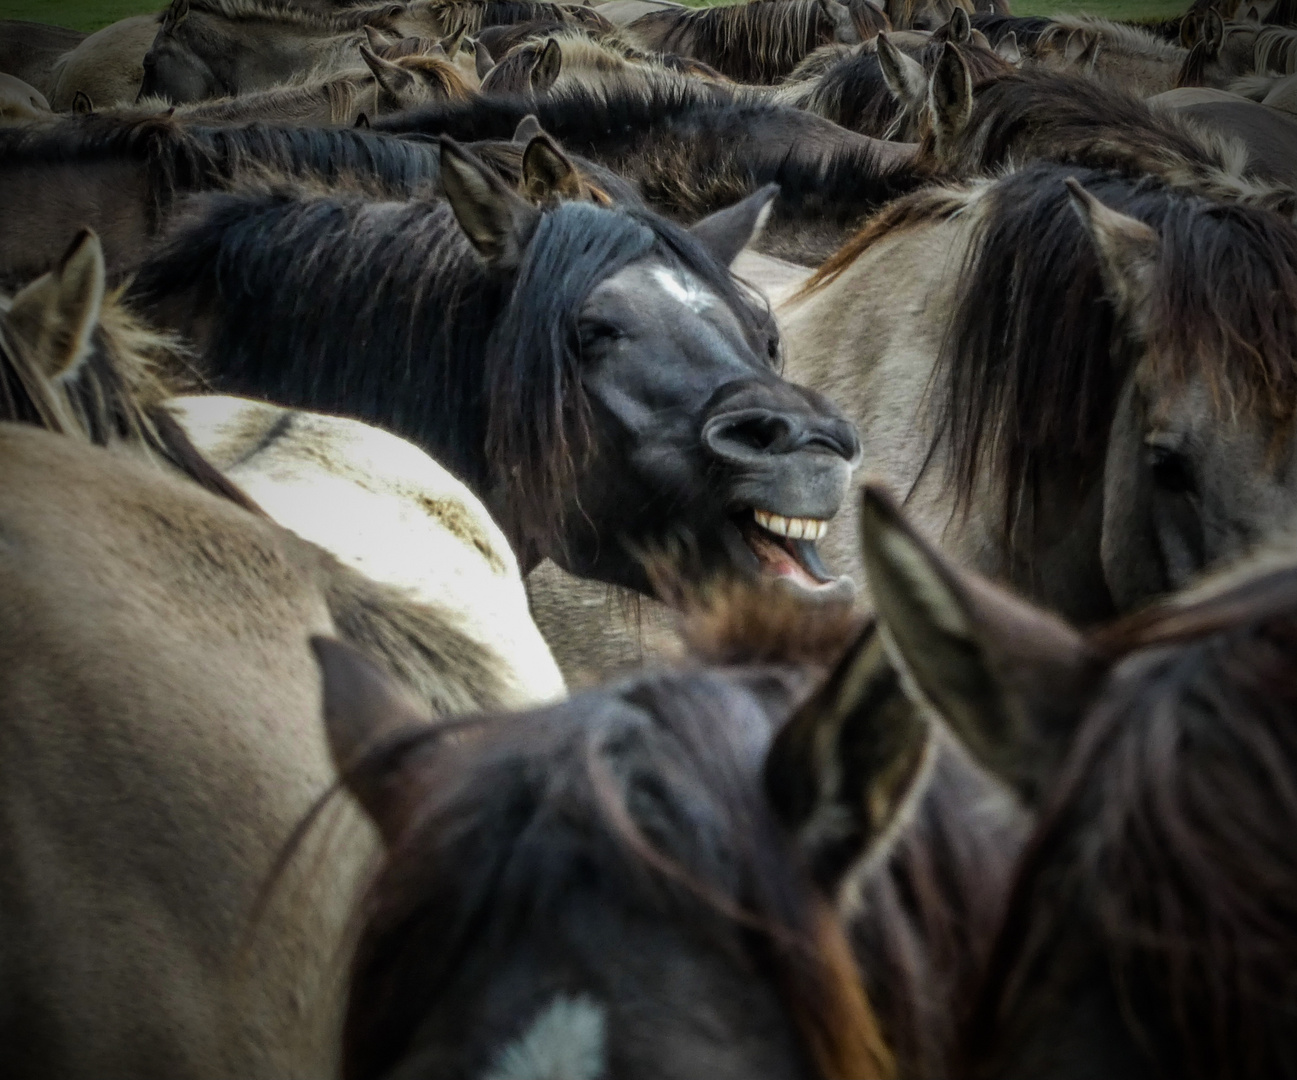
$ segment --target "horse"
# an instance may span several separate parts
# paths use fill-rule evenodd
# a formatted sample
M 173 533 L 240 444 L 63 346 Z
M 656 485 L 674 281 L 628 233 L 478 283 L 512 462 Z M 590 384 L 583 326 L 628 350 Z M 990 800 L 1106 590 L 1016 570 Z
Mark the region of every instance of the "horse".
M 35 87 L 13 76 L 0 72 L 0 124 L 23 123 L 34 120 L 53 120 L 53 115 L 47 100 Z
M 1297 190 L 1297 119 L 1285 111 L 1226 92 L 1188 88 L 1169 91 L 1152 102 L 1223 138 L 1242 143 L 1247 149 L 1249 169 L 1256 176 Z M 1194 95 L 1212 94 L 1211 99 L 1194 99 Z
M 1150 96 L 1172 88 L 1179 83 L 1182 69 L 1189 58 L 1189 51 L 1177 43 L 1169 42 L 1140 27 L 1087 16 L 1060 15 L 1054 18 L 1051 26 L 1038 37 L 1032 52 L 1032 63 L 1051 70 L 1080 71 L 1142 96 Z
M 50 71 L 51 90 L 48 96 L 54 109 L 60 112 L 72 111 L 81 94 L 96 108 L 107 108 L 119 103 L 133 101 L 138 95 L 144 76 L 143 61 L 157 35 L 162 19 L 161 12 L 127 17 L 95 32 L 57 58 Z
M 857 422 L 871 469 L 905 495 L 917 522 L 961 563 L 1013 584 L 1037 601 L 1083 623 L 1103 618 L 1188 582 L 1203 567 L 1236 558 L 1255 543 L 1286 528 L 1293 500 L 1286 464 L 1292 448 L 1286 413 L 1297 331 L 1286 296 L 1297 298 L 1297 229 L 1276 214 L 1090 170 L 1039 163 L 998 180 L 935 187 L 896 201 L 824 267 L 782 314 L 790 376 L 832 397 Z M 824 544 L 834 566 L 849 569 L 856 549 L 849 527 L 831 531 Z
M 927 96 L 924 134 L 917 157 L 919 167 L 929 166 L 934 173 L 963 177 L 992 173 L 1010 163 L 1034 158 L 1116 170 L 1132 176 L 1155 176 L 1167 184 L 1224 200 L 1265 207 L 1290 217 L 1297 213 L 1297 194 L 1291 186 L 1255 167 L 1245 145 L 1176 117 L 1170 110 L 1154 108 L 1126 92 L 1085 76 L 1036 70 L 1005 74 L 976 85 L 961 48 L 946 44 L 931 75 Z
M 140 99 L 158 97 L 177 105 L 266 89 L 309 71 L 320 77 L 343 71 L 354 64 L 358 46 L 367 42 L 363 29 L 368 24 L 380 29 L 395 26 L 394 17 L 404 10 L 400 4 L 319 13 L 282 3 L 257 3 L 250 0 L 174 0 L 164 13 L 154 41 L 143 59 L 144 73 L 139 92 Z
M 733 80 L 750 83 L 770 83 L 787 74 L 807 55 L 821 45 L 832 42 L 855 44 L 890 26 L 884 14 L 867 0 L 783 0 L 777 3 L 757 2 L 698 9 L 672 8 L 648 12 L 624 27 L 624 34 L 650 52 L 668 53 L 697 58 Z
M 163 324 L 192 337 L 215 388 L 380 423 L 430 452 L 482 498 L 509 538 L 525 573 L 545 556 L 581 575 L 650 592 L 641 556 L 650 549 L 685 544 L 699 574 L 730 566 L 786 577 L 791 587 L 838 589 L 820 569 L 814 540 L 837 508 L 856 458 L 856 433 L 825 401 L 778 378 L 779 334 L 766 309 L 743 294 L 727 267 L 751 238 L 775 193 L 769 188 L 685 231 L 646 211 L 581 203 L 533 207 L 450 139 L 441 140 L 441 179 L 447 202 L 376 203 L 358 199 L 217 196 L 139 271 L 131 294 Z M 307 298 L 316 316 L 300 318 Z M 668 338 L 645 328 L 671 326 Z
M 375 659 L 431 714 L 522 706 L 551 695 L 526 684 L 526 670 L 459 629 L 456 608 L 412 601 L 403 589 L 370 580 L 267 518 L 261 508 L 202 456 L 169 409 L 179 357 L 173 340 L 142 325 L 106 288 L 102 254 L 87 232 L 57 269 L 0 303 L 0 516 L 6 541 L 1 557 L 4 775 L 0 906 L 9 930 L 0 949 L 7 1073 L 16 1077 L 335 1075 L 341 1003 L 337 964 L 347 945 L 348 907 L 374 849 L 374 839 L 350 806 L 343 806 L 328 836 L 311 836 L 297 861 L 280 858 L 302 815 L 331 783 L 332 767 L 318 725 L 320 683 L 307 645 L 310 634 L 337 634 Z M 467 540 L 463 569 L 476 557 L 481 567 L 459 598 L 476 595 L 496 572 Z M 486 516 L 461 487 L 462 510 Z
M 28 21 L 0 19 L 0 71 L 26 82 L 47 98 L 53 93 L 52 67 L 60 56 L 76 48 L 88 36 L 80 31 Z
M 371 118 L 432 102 L 468 100 L 473 91 L 457 67 L 441 51 L 389 60 L 362 44 L 358 52 L 368 70 L 322 79 L 306 79 L 293 84 L 242 94 L 236 97 L 214 98 L 176 107 L 173 115 L 185 123 L 204 125 L 237 125 L 260 121 L 275 124 L 307 126 L 355 126 L 361 116 Z M 145 99 L 136 103 L 139 109 L 165 111 L 165 102 Z
M 444 134 L 456 139 L 507 138 L 529 112 L 567 149 L 603 164 L 633 182 L 652 206 L 673 217 L 693 222 L 773 182 L 781 188 L 774 212 L 757 246 L 764 253 L 815 266 L 831 253 L 878 207 L 924 182 L 910 166 L 915 148 L 871 139 L 786 106 L 732 100 L 732 91 L 720 86 L 673 80 L 661 83 L 591 88 L 571 84 L 538 99 L 486 97 L 461 107 L 432 106 L 375 122 L 375 130 L 408 136 Z
M 394 1075 L 525 1077 L 882 1077 L 892 1066 L 833 905 L 833 870 L 816 862 L 817 841 L 788 827 L 800 811 L 767 796 L 768 775 L 778 774 L 778 790 L 820 788 L 822 776 L 883 731 L 852 681 L 857 621 L 847 609 L 809 608 L 767 588 L 727 598 L 696 624 L 697 652 L 711 667 L 645 673 L 546 709 L 508 715 L 486 714 L 436 729 L 375 666 L 334 640 L 315 640 L 324 686 L 324 720 L 343 786 L 365 806 L 385 842 L 385 862 L 358 903 L 360 930 L 344 1027 L 344 1077 L 354 1080 Z M 910 787 L 902 771 L 866 778 L 836 799 L 841 821 L 859 822 L 861 848 L 874 838 L 858 807 L 871 804 L 886 816 L 891 791 Z M 771 739 L 846 647 L 852 655 L 812 704 L 801 707 L 800 729 L 821 732 L 818 754 L 800 740 Z
M 1187 592 L 1100 629 L 1084 633 L 956 565 L 920 537 L 881 490 L 869 490 L 864 515 L 864 559 L 890 656 L 907 675 L 904 686 L 937 727 L 960 741 L 982 766 L 1032 809 L 1033 823 L 1024 845 L 1009 844 L 1014 870 L 1003 884 L 995 926 L 971 958 L 975 971 L 949 1004 L 956 1020 L 946 1027 L 941 1076 L 1134 1077 L 1159 1072 L 1189 1077 L 1286 1075 L 1297 1055 L 1290 1015 L 1297 944 L 1292 898 L 1293 777 L 1297 764 L 1291 721 L 1297 698 L 1290 674 L 1297 651 L 1297 565 L 1287 544 L 1201 583 Z M 862 917 L 880 938 L 916 919 L 915 908 L 899 916 L 878 909 Z M 942 919 L 933 896 L 915 895 L 918 918 Z M 910 1004 L 917 1015 L 926 1007 L 922 984 Z

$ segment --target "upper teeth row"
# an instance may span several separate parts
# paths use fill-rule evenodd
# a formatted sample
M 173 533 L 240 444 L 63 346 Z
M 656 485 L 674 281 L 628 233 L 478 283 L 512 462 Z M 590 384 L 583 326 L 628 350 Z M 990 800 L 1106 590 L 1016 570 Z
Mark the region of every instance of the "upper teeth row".
M 757 523 L 770 532 L 793 539 L 818 540 L 827 532 L 828 521 L 806 518 L 791 518 L 755 509 L 754 516 Z

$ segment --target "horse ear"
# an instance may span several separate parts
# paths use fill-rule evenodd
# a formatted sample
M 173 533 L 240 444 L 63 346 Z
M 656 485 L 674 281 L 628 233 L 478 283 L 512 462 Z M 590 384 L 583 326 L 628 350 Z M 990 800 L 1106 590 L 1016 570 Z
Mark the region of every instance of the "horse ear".
M 85 90 L 77 90 L 73 100 L 72 110 L 75 115 L 93 115 L 94 111 L 94 107 L 92 99 Z
M 48 378 L 67 378 L 73 375 L 90 350 L 92 334 L 99 322 L 105 290 L 106 271 L 101 242 L 93 231 L 84 227 L 76 236 L 57 268 L 35 280 L 14 296 L 5 319 L 10 334 L 23 345 Z
M 833 23 L 835 40 L 844 44 L 853 44 L 859 42 L 861 37 L 848 6 L 838 0 L 819 0 L 820 8 L 829 20 Z
M 561 73 L 562 63 L 562 51 L 557 40 L 550 37 L 541 51 L 530 72 L 529 81 L 531 92 L 536 95 L 546 94 L 551 89 Z
M 1244 16 L 1244 21 L 1257 24 L 1261 23 L 1261 16 L 1257 7 L 1254 5 L 1248 8 Z
M 967 44 L 971 38 L 972 29 L 968 14 L 962 7 L 955 6 L 946 27 L 946 39 L 956 44 Z
M 877 54 L 884 79 L 888 88 L 903 108 L 908 108 L 923 100 L 927 89 L 927 77 L 921 64 L 910 56 L 897 49 L 887 34 L 881 32 L 877 37 Z
M 793 835 L 818 884 L 831 896 L 863 858 L 884 854 L 887 836 L 902 817 L 910 795 L 921 788 L 920 776 L 931 746 L 930 724 L 907 698 L 875 625 L 868 625 L 823 686 L 794 715 L 773 740 L 765 762 L 764 781 L 770 804 Z
M 883 489 L 867 484 L 862 501 L 862 549 L 869 588 L 888 651 L 907 678 L 902 683 L 917 703 L 938 715 L 977 760 L 1032 804 L 1046 791 L 1071 740 L 1076 721 L 1098 681 L 1100 668 L 1079 633 L 1051 614 L 1014 598 L 1005 590 L 953 566 L 910 527 Z
M 535 114 L 528 114 L 519 123 L 512 137 L 513 143 L 525 146 L 543 132 L 541 125 Z
M 369 47 L 376 52 L 391 48 L 396 42 L 374 27 L 368 24 L 363 27 Z
M 359 48 L 363 59 L 373 74 L 380 87 L 389 95 L 398 99 L 409 92 L 415 87 L 416 79 L 412 73 L 394 62 L 381 58 L 366 45 L 360 44 Z
M 467 23 L 465 22 L 451 35 L 443 39 L 440 43 L 448 59 L 453 60 L 457 55 L 466 35 Z
M 1203 24 L 1202 35 L 1210 54 L 1214 56 L 1218 54 L 1223 45 L 1225 34 L 1225 25 L 1220 13 L 1214 8 L 1208 10 Z
M 372 751 L 400 732 L 416 731 L 432 723 L 400 683 L 353 647 L 331 637 L 315 636 L 310 640 L 321 673 L 323 717 L 331 755 L 344 784 L 378 828 L 389 846 L 401 835 L 408 819 L 409 798 L 403 796 L 399 767 L 383 761 L 366 762 Z
M 540 217 L 540 212 L 507 187 L 501 179 L 451 139 L 443 135 L 441 139 L 441 183 L 456 219 L 474 248 L 491 265 L 504 269 L 516 268 Z
M 972 86 L 971 77 L 966 61 L 957 46 L 947 42 L 943 46 L 928 87 L 928 104 L 938 159 L 945 157 L 952 144 L 969 124 L 972 112 Z
M 475 71 L 480 81 L 484 79 L 495 65 L 493 58 L 484 44 L 478 40 L 475 46 Z
M 713 256 L 723 266 L 730 266 L 740 253 L 759 236 L 771 212 L 773 200 L 779 192 L 779 185 L 771 183 L 731 206 L 713 213 L 694 224 L 689 231 Z
M 1201 16 L 1191 12 L 1182 17 L 1179 32 L 1179 44 L 1186 49 L 1191 49 L 1196 43 L 1199 35 Z
M 364 112 L 360 112 L 357 116 L 354 126 L 356 129 L 367 130 L 371 129 L 371 123 L 368 115 Z
M 1069 65 L 1076 65 L 1088 49 L 1090 42 L 1088 35 L 1083 31 L 1079 29 L 1070 33 L 1064 47 L 1064 60 Z
M 1144 332 L 1143 321 L 1149 308 L 1160 256 L 1161 245 L 1159 236 L 1150 226 L 1108 207 L 1090 193 L 1073 177 L 1066 181 L 1072 206 L 1080 218 L 1095 248 L 1106 292 L 1120 317 L 1138 337 Z
M 1020 66 L 1024 60 L 1018 42 L 1015 31 L 1011 31 L 1002 38 L 995 48 L 995 52 L 1006 62 L 1015 66 Z
M 523 192 L 530 201 L 539 202 L 555 198 L 576 199 L 581 195 L 580 177 L 576 167 L 549 135 L 542 131 L 530 140 L 523 154 L 522 165 Z
M 183 23 L 190 13 L 190 0 L 174 0 L 163 17 L 164 28 L 173 30 Z

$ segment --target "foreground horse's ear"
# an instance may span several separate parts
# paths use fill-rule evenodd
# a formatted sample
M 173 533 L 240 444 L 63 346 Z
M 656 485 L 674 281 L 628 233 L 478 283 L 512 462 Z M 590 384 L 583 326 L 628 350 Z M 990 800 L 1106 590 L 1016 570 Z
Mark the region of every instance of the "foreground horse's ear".
M 414 88 L 416 80 L 411 72 L 397 64 L 379 56 L 366 45 L 362 44 L 358 47 L 362 57 L 382 89 L 393 97 L 400 97 Z
M 580 176 L 574 164 L 548 134 L 542 131 L 528 142 L 522 158 L 522 173 L 523 193 L 530 201 L 539 202 L 555 198 L 570 199 L 579 198 L 581 193 Z
M 562 63 L 562 51 L 557 39 L 549 38 L 533 65 L 529 77 L 529 84 L 531 92 L 536 95 L 546 94 L 553 86 L 561 73 Z
M 957 46 L 948 42 L 944 44 L 928 85 L 928 105 L 937 155 L 940 160 L 949 153 L 955 141 L 969 124 L 972 112 L 972 84 L 970 71 L 964 58 Z
M 897 49 L 887 34 L 881 32 L 877 37 L 877 54 L 885 83 L 895 99 L 905 108 L 911 107 L 923 100 L 927 89 L 927 77 L 921 64 L 910 56 Z
M 507 186 L 499 177 L 451 139 L 443 136 L 441 140 L 441 183 L 458 223 L 477 252 L 490 264 L 505 269 L 516 268 L 539 219 L 540 212 Z
M 397 769 L 388 762 L 366 760 L 370 753 L 399 732 L 417 731 L 432 722 L 399 682 L 356 649 L 332 637 L 316 636 L 310 640 L 321 672 L 323 716 L 331 755 L 344 783 L 389 843 L 399 836 L 405 824 Z
M 794 714 L 773 741 L 765 763 L 765 786 L 770 803 L 794 837 L 818 884 L 831 896 L 864 858 L 884 855 L 911 795 L 921 787 L 920 777 L 931 743 L 931 726 L 901 690 L 898 674 L 873 623 L 867 626 L 820 690 Z
M 779 192 L 779 185 L 771 183 L 766 185 L 734 205 L 713 213 L 694 224 L 689 231 L 723 266 L 730 266 L 740 253 L 759 236 L 769 217 L 774 199 Z
M 1024 602 L 975 575 L 957 569 L 911 528 L 893 502 L 879 487 L 866 486 L 862 502 L 862 549 L 870 593 L 889 653 L 906 676 L 903 683 L 916 702 L 938 714 L 973 757 L 1032 804 L 1047 790 L 1071 741 L 1075 723 L 1098 682 L 1102 668 L 1079 633 L 1053 615 Z
M 104 296 L 106 272 L 101 242 L 93 230 L 81 229 L 58 267 L 25 287 L 13 299 L 5 320 L 10 334 L 22 345 L 48 378 L 66 378 L 73 374 L 89 352 L 93 332 L 98 325 Z
M 1150 226 L 1108 207 L 1090 193 L 1073 177 L 1066 181 L 1072 206 L 1080 218 L 1094 246 L 1098 259 L 1106 293 L 1117 312 L 1136 337 L 1142 336 L 1152 296 L 1161 250 L 1160 237 Z

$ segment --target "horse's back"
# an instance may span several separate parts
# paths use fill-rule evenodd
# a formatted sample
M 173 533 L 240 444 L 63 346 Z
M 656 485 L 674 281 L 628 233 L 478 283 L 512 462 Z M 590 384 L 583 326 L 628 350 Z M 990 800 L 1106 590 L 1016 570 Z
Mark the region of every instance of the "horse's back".
M 319 683 L 308 639 L 333 627 L 317 582 L 319 553 L 277 527 L 125 453 L 100 450 L 31 427 L 0 424 L 0 625 L 0 912 L 0 1026 L 11 1077 L 273 1077 L 330 1075 L 335 1052 L 337 944 L 370 837 L 352 820 L 332 836 L 328 881 L 310 880 L 321 864 L 294 860 L 253 928 L 257 900 L 295 826 L 334 778 L 319 722 Z
M 420 448 L 382 429 L 352 419 L 289 409 L 247 399 L 215 396 L 178 398 L 172 407 L 196 445 L 279 523 L 372 579 L 397 587 L 414 599 L 452 613 L 457 630 L 494 653 L 505 699 L 515 707 L 563 696 L 564 684 L 554 659 L 531 618 L 516 559 L 503 533 L 469 489 Z

